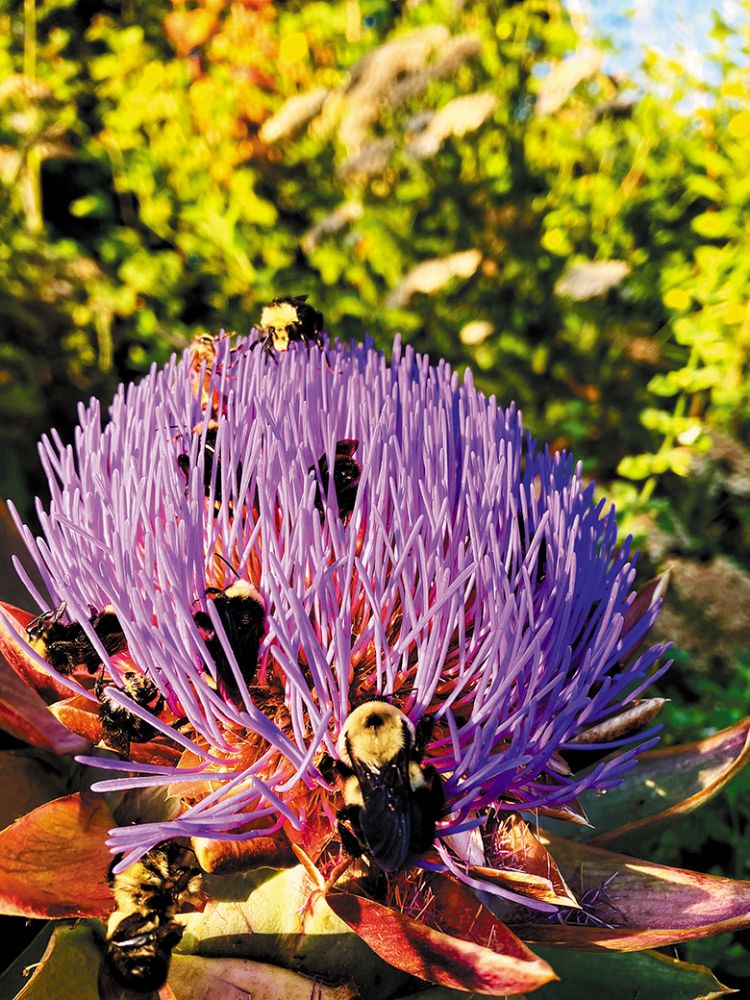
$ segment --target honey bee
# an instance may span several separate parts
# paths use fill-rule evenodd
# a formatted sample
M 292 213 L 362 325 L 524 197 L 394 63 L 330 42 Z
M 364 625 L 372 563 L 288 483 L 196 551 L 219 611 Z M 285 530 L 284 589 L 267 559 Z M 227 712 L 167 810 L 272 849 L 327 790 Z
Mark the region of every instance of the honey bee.
M 200 373 L 202 366 L 205 364 L 206 369 L 210 371 L 217 357 L 216 337 L 207 333 L 203 333 L 194 337 L 188 348 L 191 369 L 196 375 Z
M 205 496 L 209 496 L 212 483 L 214 462 L 216 458 L 216 445 L 219 426 L 218 421 L 211 421 L 206 429 L 204 449 L 204 490 Z M 184 476 L 188 479 L 190 468 L 190 456 L 186 453 L 180 453 L 177 458 L 177 463 Z M 215 502 L 220 503 L 222 498 L 221 475 L 220 466 L 217 461 L 217 470 L 214 491 Z M 193 433 L 201 433 L 200 428 L 196 428 Z
M 187 356 L 190 366 L 195 394 L 200 402 L 202 410 L 210 410 L 212 416 L 217 417 L 222 405 L 222 401 L 217 387 L 211 388 L 213 370 L 218 356 L 217 343 L 225 337 L 204 333 L 196 336 L 191 342 L 187 349 Z M 200 377 L 203 368 L 203 378 Z

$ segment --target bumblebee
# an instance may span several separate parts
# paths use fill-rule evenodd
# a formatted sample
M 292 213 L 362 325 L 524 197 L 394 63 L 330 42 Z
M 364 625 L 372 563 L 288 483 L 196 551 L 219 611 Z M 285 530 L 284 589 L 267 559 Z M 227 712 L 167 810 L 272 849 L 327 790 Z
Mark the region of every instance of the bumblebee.
M 172 916 L 179 910 L 201 899 L 202 873 L 197 864 L 194 853 L 174 840 L 169 840 L 146 852 L 141 859 L 110 879 L 117 909 L 121 914 L 157 912 Z
M 333 479 L 340 519 L 345 522 L 353 511 L 362 470 L 353 456 L 359 445 L 359 441 L 351 439 L 343 439 L 336 443 L 333 473 Z M 327 455 L 323 455 L 308 472 L 313 473 L 317 470 L 326 498 L 328 494 L 330 475 Z M 324 502 L 319 485 L 317 485 L 314 503 L 322 520 L 324 516 Z
M 266 631 L 265 606 L 256 588 L 246 580 L 238 579 L 223 591 L 217 588 L 207 588 L 206 597 L 213 601 L 246 684 L 252 683 L 257 667 L 259 648 Z M 199 610 L 193 614 L 193 618 L 200 631 L 216 667 L 218 691 L 236 703 L 240 700 L 240 692 L 228 659 L 207 612 Z
M 214 465 L 216 466 L 216 473 L 214 485 L 214 513 L 216 514 L 223 500 L 222 491 L 222 479 L 221 466 L 217 456 L 217 440 L 219 425 L 217 421 L 211 420 L 206 430 L 204 449 L 204 469 L 203 476 L 205 497 L 210 497 Z M 177 455 L 177 464 L 187 481 L 189 477 L 190 465 L 190 455 L 185 452 Z M 242 464 L 238 462 L 236 475 L 237 493 L 242 477 Z M 193 430 L 194 434 L 202 434 L 202 424 Z M 187 486 L 184 493 L 188 494 Z
M 363 856 L 384 872 L 398 872 L 406 866 L 409 856 L 425 853 L 434 842 L 437 821 L 445 814 L 445 802 L 441 778 L 433 766 L 421 766 L 425 748 L 431 734 L 431 722 L 423 720 L 415 727 L 405 714 L 396 707 L 384 701 L 369 701 L 355 708 L 347 718 L 337 742 L 338 761 L 326 756 L 320 764 L 321 773 L 329 780 L 334 772 L 343 780 L 344 806 L 337 812 L 338 830 L 343 850 L 355 857 Z
M 216 457 L 216 444 L 219 426 L 217 421 L 211 421 L 206 430 L 204 450 L 204 494 L 209 497 L 213 473 L 214 461 Z M 185 478 L 189 478 L 190 464 L 190 457 L 188 453 L 181 453 L 177 458 L 177 463 Z M 221 469 L 217 461 L 217 471 L 214 489 L 214 496 L 217 503 L 221 502 Z M 193 433 L 201 433 L 201 428 L 196 428 Z
M 60 620 L 65 612 L 67 603 L 63 602 L 54 610 L 40 614 L 26 626 L 28 640 L 33 649 L 61 674 L 68 675 L 77 667 L 83 666 L 91 673 L 95 672 L 102 660 L 79 622 L 64 622 Z M 127 641 L 116 614 L 108 607 L 92 614 L 89 621 L 108 655 L 112 656 L 127 649 Z
M 142 859 L 111 879 L 117 909 L 110 917 L 99 977 L 99 989 L 101 1000 L 126 1000 L 159 990 L 166 981 L 172 950 L 182 937 L 183 927 L 174 918 L 177 912 L 198 903 L 202 894 L 202 877 L 192 852 L 171 840 L 146 853 Z
M 147 741 L 157 734 L 157 730 L 147 722 L 112 700 L 109 696 L 109 691 L 114 685 L 112 681 L 105 678 L 103 670 L 95 686 L 95 693 L 99 701 L 99 718 L 103 732 L 103 740 L 107 746 L 124 758 L 129 756 L 131 742 L 141 743 Z M 121 690 L 138 705 L 157 715 L 162 710 L 164 703 L 163 697 L 154 683 L 146 676 L 135 671 L 126 671 L 123 676 L 123 686 Z
M 166 982 L 172 950 L 181 940 L 183 929 L 179 923 L 156 914 L 150 915 L 135 913 L 121 919 L 108 934 L 99 977 L 99 993 L 101 1000 L 129 1000 L 151 994 L 160 989 Z
M 259 332 L 259 339 L 254 346 L 261 343 L 264 353 L 274 355 L 288 350 L 291 343 L 300 342 L 308 346 L 312 344 L 323 348 L 322 332 L 324 320 L 322 314 L 306 303 L 307 295 L 275 299 L 263 308 L 260 319 Z

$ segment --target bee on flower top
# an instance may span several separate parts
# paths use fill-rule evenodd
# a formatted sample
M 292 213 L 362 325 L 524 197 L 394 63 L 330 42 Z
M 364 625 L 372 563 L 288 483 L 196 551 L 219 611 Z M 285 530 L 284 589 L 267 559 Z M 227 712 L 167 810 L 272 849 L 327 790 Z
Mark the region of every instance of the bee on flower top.
M 322 314 L 307 303 L 307 295 L 277 298 L 264 307 L 261 313 L 258 344 L 262 345 L 264 353 L 274 356 L 287 351 L 292 343 L 303 343 L 307 346 L 313 345 L 323 347 L 322 333 L 324 320 Z
M 337 743 L 338 760 L 329 757 L 320 762 L 324 775 L 329 778 L 335 773 L 343 780 L 344 807 L 337 812 L 339 834 L 344 851 L 355 857 L 363 855 L 384 872 L 395 872 L 404 868 L 410 855 L 419 855 L 428 850 L 434 842 L 437 822 L 445 814 L 445 802 L 441 777 L 432 765 L 421 765 L 431 733 L 432 723 L 424 718 L 415 726 L 400 709 L 384 701 L 369 701 L 355 708 L 347 718 Z

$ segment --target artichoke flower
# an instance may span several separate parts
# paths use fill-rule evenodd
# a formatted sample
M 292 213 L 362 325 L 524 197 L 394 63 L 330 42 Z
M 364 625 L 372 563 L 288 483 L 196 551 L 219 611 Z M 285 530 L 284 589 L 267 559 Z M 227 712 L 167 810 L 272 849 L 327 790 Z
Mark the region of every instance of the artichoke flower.
M 40 446 L 51 498 L 37 509 L 44 536 L 36 538 L 12 511 L 48 595 L 16 564 L 38 612 L 1 607 L 7 695 L 0 705 L 0 725 L 54 754 L 76 752 L 83 789 L 45 802 L 0 833 L 0 913 L 90 920 L 58 928 L 23 996 L 64 996 L 66 969 L 85 967 L 83 991 L 95 996 L 102 925 L 115 906 L 110 881 L 166 841 L 190 845 L 206 876 L 203 905 L 175 917 L 184 929 L 161 995 L 191 998 L 265 989 L 268 996 L 310 995 L 312 975 L 323 997 L 410 997 L 431 982 L 451 994 L 567 996 L 615 973 L 641 984 L 666 976 L 697 992 L 722 989 L 708 972 L 645 950 L 750 923 L 750 884 L 650 864 L 600 847 L 704 801 L 745 764 L 750 721 L 686 748 L 656 749 L 660 700 L 647 690 L 669 666 L 666 645 L 647 641 L 663 598 L 663 579 L 634 591 L 636 553 L 618 541 L 616 520 L 569 455 L 538 447 L 513 404 L 504 410 L 458 375 L 395 341 L 390 362 L 370 344 L 289 342 L 283 351 L 259 350 L 257 330 L 250 338 L 202 337 L 180 358 L 117 393 L 105 418 L 97 400 L 82 408 L 73 447 L 52 432 Z M 371 798 L 356 777 L 335 778 L 355 761 L 346 734 L 353 710 L 366 703 L 393 706 L 408 733 L 426 735 L 398 798 Z M 371 830 L 386 799 L 404 839 L 398 863 L 383 865 Z M 414 806 L 417 785 L 428 773 L 441 798 L 423 846 L 415 835 L 425 809 Z

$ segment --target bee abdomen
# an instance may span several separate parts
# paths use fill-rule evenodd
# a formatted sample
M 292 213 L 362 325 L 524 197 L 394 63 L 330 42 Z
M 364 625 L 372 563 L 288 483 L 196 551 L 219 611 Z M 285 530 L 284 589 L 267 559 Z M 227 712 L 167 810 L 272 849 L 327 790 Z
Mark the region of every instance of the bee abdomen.
M 353 511 L 356 500 L 361 474 L 360 464 L 352 457 L 360 444 L 357 440 L 347 439 L 337 442 L 334 460 L 333 480 L 340 520 L 345 521 Z M 311 474 L 317 467 L 326 500 L 329 494 L 330 472 L 327 455 L 323 454 L 317 463 L 308 470 Z M 325 512 L 325 502 L 319 485 L 316 485 L 314 504 L 322 519 Z
M 133 913 L 121 919 L 108 937 L 100 977 L 100 992 L 106 995 L 108 979 L 128 989 L 146 992 L 160 989 L 166 981 L 172 950 L 181 939 L 184 930 L 180 924 L 157 913 L 151 914 Z
M 359 826 L 369 854 L 379 867 L 388 872 L 394 872 L 403 868 L 410 852 L 412 835 L 411 811 L 408 802 L 395 804 L 387 789 L 383 789 L 381 793 L 369 794 L 365 801 L 365 806 L 359 813 Z
M 254 587 L 245 581 L 238 580 L 223 591 L 210 587 L 206 595 L 213 601 L 246 684 L 252 683 L 257 668 L 260 645 L 266 632 L 265 605 Z M 207 613 L 199 610 L 192 615 L 195 623 L 205 634 L 204 639 L 208 651 L 215 664 L 220 691 L 235 701 L 239 699 L 240 692 L 228 659 L 220 640 Z

